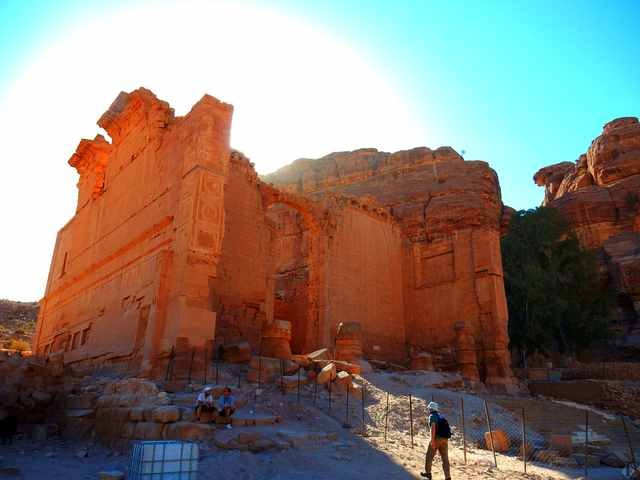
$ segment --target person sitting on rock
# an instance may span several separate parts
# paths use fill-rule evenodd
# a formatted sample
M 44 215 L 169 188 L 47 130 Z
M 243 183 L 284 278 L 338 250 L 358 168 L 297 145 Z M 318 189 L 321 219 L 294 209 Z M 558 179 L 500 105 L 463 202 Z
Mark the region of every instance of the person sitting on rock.
M 211 387 L 205 387 L 202 392 L 200 392 L 196 400 L 196 406 L 195 411 L 198 421 L 200 421 L 202 413 L 206 413 L 211 415 L 211 418 L 213 418 L 216 412 L 216 408 L 214 403 L 214 399 Z
M 231 417 L 236 409 L 235 403 L 235 399 L 231 393 L 231 389 L 229 387 L 225 387 L 223 391 L 223 395 L 219 398 L 218 403 L 219 415 L 222 417 Z M 227 425 L 228 429 L 231 425 Z

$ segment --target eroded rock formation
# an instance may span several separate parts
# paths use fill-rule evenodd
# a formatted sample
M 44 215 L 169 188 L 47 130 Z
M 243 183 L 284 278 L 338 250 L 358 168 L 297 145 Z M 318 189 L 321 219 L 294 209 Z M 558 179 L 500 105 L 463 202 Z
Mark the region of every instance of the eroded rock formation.
M 593 141 L 586 154 L 581 155 L 575 163 L 566 162 L 541 169 L 534 176 L 535 184 L 545 187 L 545 198 L 543 204 L 558 208 L 568 220 L 584 246 L 598 251 L 603 273 L 613 285 L 618 295 L 620 316 L 625 319 L 631 332 L 637 328 L 640 315 L 640 124 L 637 118 L 629 117 L 613 120 L 604 126 L 602 134 Z M 640 346 L 640 330 L 629 337 L 629 341 Z
M 451 148 L 420 148 L 391 154 L 369 149 L 332 154 L 319 160 L 300 160 L 260 180 L 248 158 L 228 146 L 232 107 L 207 95 L 184 117 L 176 117 L 169 105 L 144 89 L 120 94 L 99 122 L 112 139 L 83 140 L 68 163 L 79 171 L 78 204 L 75 216 L 59 232 L 38 323 L 35 350 L 39 356 L 62 355 L 65 362 L 80 365 L 109 362 L 136 373 L 179 378 L 181 369 L 195 375 L 198 361 L 203 364 L 220 345 L 247 341 L 252 352 L 282 358 L 334 345 L 339 324 L 358 323 L 361 354 L 372 359 L 408 364 L 409 351 L 430 353 L 437 368 L 464 371 L 496 385 L 511 382 L 507 351 L 507 316 L 499 242 L 503 212 L 497 175 L 482 161 L 465 161 Z M 463 346 L 454 325 L 464 322 Z

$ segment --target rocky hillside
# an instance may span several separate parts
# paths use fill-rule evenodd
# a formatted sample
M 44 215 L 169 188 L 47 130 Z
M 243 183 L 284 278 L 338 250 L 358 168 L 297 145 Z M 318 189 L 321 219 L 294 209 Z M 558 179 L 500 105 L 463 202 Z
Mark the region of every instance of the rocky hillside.
M 38 306 L 37 302 L 18 302 L 4 299 L 0 299 L 0 348 L 30 349 L 32 337 L 34 333 L 36 320 L 38 312 Z
M 634 116 L 612 120 L 604 126 L 602 134 L 594 140 L 585 154 L 581 155 L 575 163 L 563 162 L 540 169 L 534 176 L 535 184 L 545 187 L 545 196 L 543 204 L 559 209 L 568 220 L 584 246 L 598 252 L 602 273 L 616 292 L 618 304 L 618 317 L 624 324 L 625 345 L 636 352 L 640 351 L 640 122 Z

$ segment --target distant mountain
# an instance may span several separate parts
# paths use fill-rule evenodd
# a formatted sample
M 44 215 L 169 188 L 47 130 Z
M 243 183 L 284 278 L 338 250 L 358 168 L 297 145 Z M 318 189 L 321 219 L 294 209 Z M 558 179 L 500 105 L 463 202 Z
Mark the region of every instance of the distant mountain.
M 35 327 L 39 306 L 37 302 L 20 302 L 3 299 L 0 299 L 0 348 L 25 349 L 30 349 Z

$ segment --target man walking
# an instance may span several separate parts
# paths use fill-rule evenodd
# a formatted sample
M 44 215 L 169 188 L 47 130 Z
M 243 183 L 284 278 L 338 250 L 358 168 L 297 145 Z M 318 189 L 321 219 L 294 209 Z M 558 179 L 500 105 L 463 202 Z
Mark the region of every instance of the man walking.
M 447 480 L 451 480 L 450 467 L 448 456 L 448 440 L 451 436 L 450 428 L 446 419 L 440 415 L 438 403 L 432 401 L 428 404 L 429 418 L 428 422 L 430 430 L 430 442 L 426 453 L 425 466 L 425 472 L 421 472 L 421 476 L 428 479 L 432 479 L 431 471 L 433 459 L 436 453 L 439 452 L 441 457 L 445 478 Z

